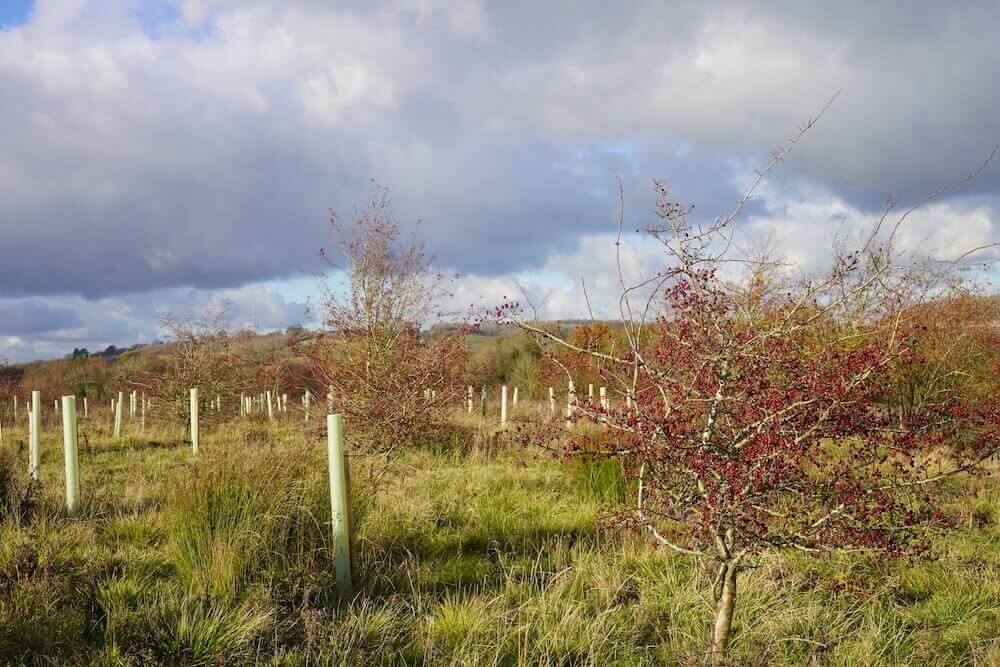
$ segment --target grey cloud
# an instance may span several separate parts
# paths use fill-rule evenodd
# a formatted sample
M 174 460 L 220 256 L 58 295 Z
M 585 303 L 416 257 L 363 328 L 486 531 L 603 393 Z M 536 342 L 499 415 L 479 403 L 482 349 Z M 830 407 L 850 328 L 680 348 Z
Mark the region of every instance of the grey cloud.
M 77 346 L 97 351 L 111 345 L 126 346 L 136 343 L 148 343 L 165 336 L 158 323 L 163 315 L 170 314 L 198 316 L 228 308 L 227 326 L 268 331 L 306 322 L 306 304 L 291 301 L 260 284 L 248 284 L 237 288 L 214 290 L 187 288 L 168 288 L 91 300 L 73 295 L 64 295 L 0 300 L 0 357 L 16 362 L 63 356 Z
M 168 288 L 235 289 L 252 281 L 320 269 L 315 252 L 331 243 L 326 221 L 330 206 L 344 212 L 368 194 L 370 177 L 390 187 L 401 220 L 422 220 L 429 247 L 451 268 L 487 276 L 541 266 L 551 256 L 577 249 L 582 236 L 608 230 L 615 218 L 613 168 L 625 179 L 630 223 L 645 222 L 652 207 L 648 178 L 665 177 L 680 200 L 695 203 L 705 216 L 721 213 L 738 197 L 732 163 L 757 164 L 838 88 L 845 93 L 779 173 L 779 182 L 819 182 L 863 209 L 876 209 L 890 190 L 910 199 L 970 170 L 1000 137 L 998 69 L 992 45 L 1000 20 L 995 5 L 837 3 L 817 5 L 702 3 L 697 5 L 578 3 L 351 3 L 334 8 L 318 0 L 186 0 L 176 3 L 179 18 L 137 16 L 126 0 L 92 0 L 76 15 L 64 3 L 41 2 L 31 24 L 0 32 L 0 276 L 0 294 L 82 294 L 93 299 Z M 993 169 L 958 195 L 983 196 L 1000 193 L 1000 169 Z
M 23 300 L 5 301 L 0 300 L 0 336 L 22 336 L 75 328 L 80 326 L 82 322 L 77 312 L 72 309 L 48 304 L 38 299 L 27 299 Z

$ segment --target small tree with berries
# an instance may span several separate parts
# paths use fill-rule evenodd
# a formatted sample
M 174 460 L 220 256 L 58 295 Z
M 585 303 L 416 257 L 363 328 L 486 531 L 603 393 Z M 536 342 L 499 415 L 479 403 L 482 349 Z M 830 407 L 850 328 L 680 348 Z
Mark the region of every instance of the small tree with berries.
M 975 473 L 997 449 L 1000 420 L 996 403 L 945 390 L 899 411 L 896 381 L 927 362 L 919 354 L 930 331 L 916 315 L 929 302 L 947 302 L 959 287 L 954 270 L 958 257 L 946 263 L 903 256 L 896 251 L 896 232 L 924 201 L 890 221 L 891 205 L 851 250 L 842 242 L 826 270 L 806 275 L 765 255 L 737 256 L 732 239 L 734 222 L 756 186 L 812 125 L 811 121 L 776 155 L 732 213 L 703 226 L 690 221 L 691 208 L 674 203 L 664 185 L 657 183 L 658 220 L 645 231 L 662 244 L 669 260 L 663 271 L 638 284 L 627 284 L 619 263 L 620 305 L 627 345 L 610 352 L 553 335 L 511 302 L 501 309 L 503 316 L 533 334 L 570 381 L 575 375 L 566 358 L 582 358 L 616 395 L 610 406 L 580 401 L 569 418 L 524 425 L 522 439 L 570 456 L 609 457 L 620 460 L 635 494 L 620 522 L 646 530 L 655 542 L 675 552 L 714 561 L 715 618 L 707 652 L 708 665 L 724 664 L 740 573 L 770 551 L 795 550 L 812 553 L 866 552 L 895 557 L 926 552 L 931 529 L 950 523 L 942 505 L 948 477 Z M 574 429 L 573 421 L 594 421 L 600 428 Z M 619 220 L 618 248 L 622 240 L 622 216 Z

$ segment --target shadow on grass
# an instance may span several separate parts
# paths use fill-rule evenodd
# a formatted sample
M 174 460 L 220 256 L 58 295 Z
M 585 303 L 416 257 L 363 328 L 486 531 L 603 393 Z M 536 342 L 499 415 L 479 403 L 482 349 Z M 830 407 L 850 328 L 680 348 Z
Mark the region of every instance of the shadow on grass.
M 563 554 L 577 547 L 596 550 L 607 537 L 599 534 L 595 527 L 531 526 L 528 519 L 521 525 L 483 525 L 473 517 L 460 521 L 452 520 L 445 526 L 437 526 L 431 534 L 414 532 L 389 539 L 361 540 L 358 546 L 356 580 L 364 597 L 378 599 L 411 594 L 428 594 L 435 597 L 456 593 L 473 595 L 500 589 L 511 583 L 539 584 L 548 568 L 549 555 L 557 552 Z
M 191 447 L 190 441 L 182 439 L 174 440 L 148 440 L 140 441 L 122 440 L 105 446 L 97 447 L 93 447 L 88 450 L 83 445 L 81 448 L 83 454 L 97 457 L 109 454 L 118 454 L 122 452 L 168 450 L 174 450 L 184 446 Z

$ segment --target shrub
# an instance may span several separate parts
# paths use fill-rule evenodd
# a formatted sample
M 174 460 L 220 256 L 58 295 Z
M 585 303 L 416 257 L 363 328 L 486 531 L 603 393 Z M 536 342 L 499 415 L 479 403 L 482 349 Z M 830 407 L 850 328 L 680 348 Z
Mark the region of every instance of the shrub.
M 426 258 L 422 244 L 417 237 L 403 242 L 398 226 L 390 216 L 387 196 L 384 191 L 345 224 L 335 215 L 331 222 L 338 239 L 348 286 L 345 294 L 325 283 L 320 313 L 324 321 L 324 333 L 300 347 L 311 360 L 317 381 L 332 392 L 334 410 L 346 415 L 348 446 L 352 452 L 388 454 L 398 446 L 410 446 L 432 438 L 447 419 L 447 408 L 464 400 L 463 376 L 465 356 L 462 340 L 469 329 L 463 326 L 436 333 L 422 334 L 421 328 L 442 316 L 439 310 L 451 280 L 436 270 L 433 258 Z M 324 250 L 323 257 L 338 268 Z

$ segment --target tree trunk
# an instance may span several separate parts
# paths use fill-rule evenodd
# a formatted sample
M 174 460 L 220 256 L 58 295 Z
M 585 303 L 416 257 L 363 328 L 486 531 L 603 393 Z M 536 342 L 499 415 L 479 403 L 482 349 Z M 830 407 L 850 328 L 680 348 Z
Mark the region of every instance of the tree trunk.
M 720 667 L 725 664 L 725 658 L 729 636 L 732 624 L 736 593 L 737 564 L 732 562 L 724 562 L 720 565 L 719 578 L 721 587 L 718 593 L 716 601 L 716 612 L 711 641 L 706 663 L 711 667 Z

